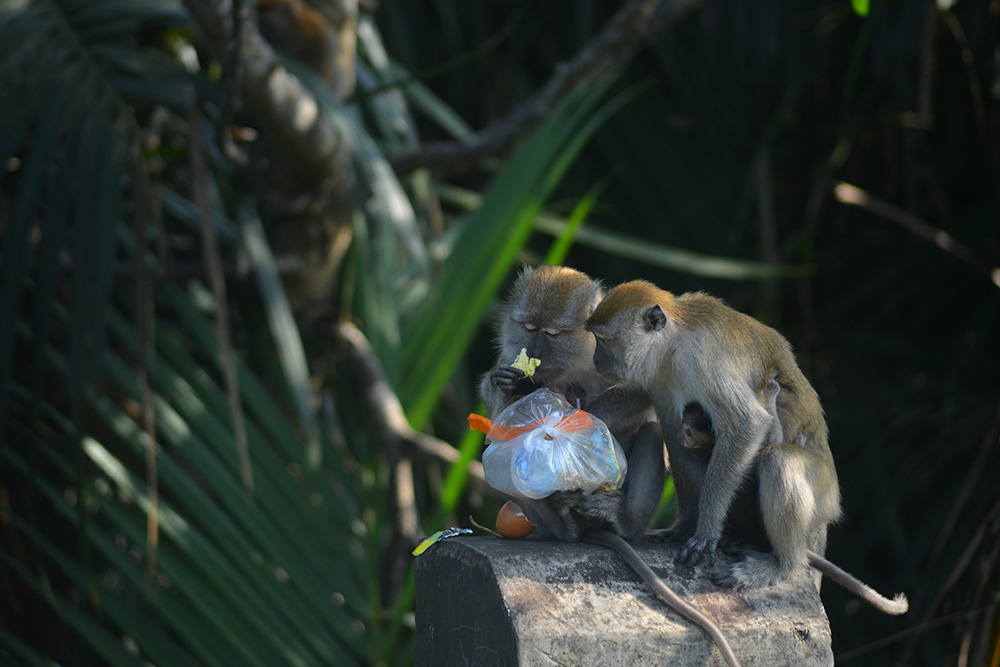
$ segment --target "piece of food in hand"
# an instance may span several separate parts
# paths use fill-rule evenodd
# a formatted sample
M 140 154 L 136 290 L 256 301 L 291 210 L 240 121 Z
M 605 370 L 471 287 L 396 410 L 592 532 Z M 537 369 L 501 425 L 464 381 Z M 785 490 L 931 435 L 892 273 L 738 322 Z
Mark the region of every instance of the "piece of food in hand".
M 529 358 L 527 354 L 526 348 L 523 348 L 511 366 L 523 372 L 526 378 L 532 378 L 535 373 L 537 367 L 541 364 L 541 360 L 537 358 Z
M 500 509 L 497 516 L 496 523 L 497 530 L 502 537 L 513 539 L 518 539 L 526 536 L 532 532 L 535 527 L 527 518 L 519 506 L 511 501 L 507 501 Z

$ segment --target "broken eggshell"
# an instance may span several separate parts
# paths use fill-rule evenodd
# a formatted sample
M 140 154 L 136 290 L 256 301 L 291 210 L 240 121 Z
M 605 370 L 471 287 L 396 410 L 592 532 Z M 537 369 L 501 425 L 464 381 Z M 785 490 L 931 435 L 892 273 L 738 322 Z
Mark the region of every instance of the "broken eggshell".
M 527 518 L 519 506 L 512 501 L 507 501 L 499 510 L 496 521 L 497 532 L 503 537 L 513 539 L 518 539 L 524 537 L 532 532 L 535 527 Z

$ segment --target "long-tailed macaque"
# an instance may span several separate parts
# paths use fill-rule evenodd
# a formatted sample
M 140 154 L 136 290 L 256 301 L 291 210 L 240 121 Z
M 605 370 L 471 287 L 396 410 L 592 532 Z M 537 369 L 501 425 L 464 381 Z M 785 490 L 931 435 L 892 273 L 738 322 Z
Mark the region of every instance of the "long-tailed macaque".
M 598 490 L 591 494 L 561 492 L 539 501 L 518 501 L 530 521 L 559 540 L 574 541 L 581 539 L 586 529 L 606 527 L 629 540 L 641 536 L 649 525 L 661 495 L 665 478 L 662 436 L 648 400 L 641 391 L 615 387 L 595 371 L 593 364 L 594 340 L 583 326 L 602 296 L 600 285 L 583 273 L 566 267 L 545 266 L 524 269 L 510 289 L 499 327 L 499 362 L 480 382 L 480 392 L 491 417 L 522 396 L 544 386 L 565 396 L 572 403 L 602 419 L 622 446 L 629 464 L 624 487 L 618 491 Z M 531 379 L 510 365 L 522 349 L 541 362 Z
M 517 500 L 529 521 L 554 538 L 569 541 L 585 540 L 610 547 L 621 555 L 665 603 L 704 630 L 716 642 L 729 666 L 738 667 L 739 662 L 716 623 L 672 592 L 629 544 L 618 536 L 633 539 L 642 535 L 649 525 L 661 495 L 665 479 L 662 435 L 647 397 L 641 390 L 617 388 L 595 371 L 593 361 L 595 342 L 583 326 L 603 295 L 599 284 L 584 274 L 566 267 L 525 268 L 512 286 L 503 311 L 498 335 L 499 361 L 481 380 L 480 393 L 492 418 L 514 401 L 543 386 L 566 396 L 568 400 L 603 420 L 624 449 L 629 468 L 621 491 L 598 490 L 590 494 L 559 492 L 538 501 Z M 542 360 L 531 379 L 511 365 L 523 348 L 529 357 Z
M 678 520 L 667 535 L 687 540 L 678 560 L 691 566 L 705 559 L 712 563 L 734 498 L 749 473 L 756 471 L 761 522 L 774 553 L 742 559 L 713 573 L 715 582 L 737 588 L 774 584 L 809 565 L 809 552 L 824 554 L 828 525 L 840 517 L 840 494 L 823 412 L 817 395 L 797 365 L 788 342 L 777 331 L 701 292 L 675 296 L 643 280 L 614 287 L 604 298 L 586 323 L 596 339 L 595 367 L 610 380 L 637 385 L 649 395 L 665 435 L 677 497 Z M 680 432 L 684 408 L 695 402 L 711 417 L 715 441 L 706 466 L 697 449 L 685 448 L 673 435 Z M 780 388 L 775 405 L 783 436 L 778 444 L 765 443 L 774 421 L 760 392 L 772 374 Z
M 747 479 L 739 490 L 727 517 L 724 538 L 732 541 L 741 548 L 758 551 L 753 556 L 759 558 L 771 549 L 761 518 L 759 496 L 758 471 L 755 466 L 748 474 Z M 905 595 L 899 594 L 891 601 L 855 577 L 813 551 L 807 551 L 809 564 L 819 572 L 833 580 L 884 613 L 898 615 L 907 612 L 908 604 Z M 716 442 L 710 417 L 698 403 L 691 403 L 684 407 L 681 429 L 677 436 L 680 446 L 688 450 L 697 450 L 706 466 Z M 772 418 L 772 427 L 765 439 L 765 447 L 782 444 L 783 436 L 780 420 L 777 413 L 776 400 L 780 387 L 775 379 L 776 372 L 771 375 L 762 391 L 763 399 Z M 818 588 L 820 581 L 817 575 L 816 582 Z

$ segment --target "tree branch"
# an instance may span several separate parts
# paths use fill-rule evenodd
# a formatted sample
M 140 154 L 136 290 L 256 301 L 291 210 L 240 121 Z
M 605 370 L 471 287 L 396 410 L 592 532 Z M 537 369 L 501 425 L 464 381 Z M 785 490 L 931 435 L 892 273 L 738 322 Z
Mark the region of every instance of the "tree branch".
M 897 225 L 916 236 L 930 242 L 961 260 L 985 273 L 996 286 L 1000 288 L 1000 267 L 996 267 L 987 259 L 975 250 L 953 237 L 947 232 L 930 224 L 921 218 L 890 203 L 880 199 L 853 185 L 840 181 L 833 188 L 834 197 L 843 204 L 856 205 Z
M 472 141 L 465 143 L 444 142 L 430 143 L 416 151 L 395 156 L 391 161 L 398 174 L 404 174 L 421 167 L 453 171 L 468 169 L 482 158 L 506 153 L 524 136 L 537 127 L 569 93 L 578 86 L 630 61 L 635 55 L 645 40 L 671 26 L 703 1 L 701 0 L 632 0 L 613 16 L 593 40 L 582 48 L 569 63 L 559 66 L 546 84 L 505 118 L 496 122 L 478 134 Z
M 253 21 L 242 21 L 242 75 L 239 82 L 243 99 L 249 109 L 261 122 L 263 130 L 272 134 L 274 144 L 286 153 L 288 164 L 294 166 L 304 182 L 315 184 L 330 178 L 342 179 L 348 175 L 349 164 L 347 147 L 337 128 L 322 113 L 318 102 L 304 87 L 301 82 L 280 65 L 271 47 L 261 35 Z M 184 0 L 185 5 L 203 35 L 210 54 L 221 62 L 225 62 L 233 34 L 233 18 L 230 0 Z
M 337 334 L 342 346 L 347 367 L 359 391 L 372 408 L 382 439 L 388 442 L 394 441 L 410 452 L 421 457 L 451 464 L 460 460 L 460 453 L 450 444 L 427 434 L 417 431 L 410 426 L 398 398 L 392 390 L 370 344 L 360 330 L 351 322 L 342 322 L 338 325 Z M 486 484 L 481 462 L 471 460 L 468 464 L 468 473 L 478 483 Z

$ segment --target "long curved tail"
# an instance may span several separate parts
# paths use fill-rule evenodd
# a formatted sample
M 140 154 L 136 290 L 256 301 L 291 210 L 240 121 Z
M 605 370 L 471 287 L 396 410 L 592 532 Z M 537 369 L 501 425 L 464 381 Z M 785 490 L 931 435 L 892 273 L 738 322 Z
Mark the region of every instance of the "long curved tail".
M 630 544 L 617 535 L 603 530 L 591 530 L 584 536 L 584 540 L 610 548 L 620 554 L 660 599 L 681 615 L 700 627 L 715 641 L 729 667 L 740 667 L 740 663 L 725 637 L 714 622 L 697 609 L 685 601 L 667 586 L 655 573 Z
M 808 554 L 809 564 L 827 577 L 835 581 L 851 592 L 886 614 L 893 615 L 903 615 L 908 609 L 908 601 L 905 594 L 899 593 L 891 600 L 883 596 L 869 586 L 820 555 L 809 550 Z

